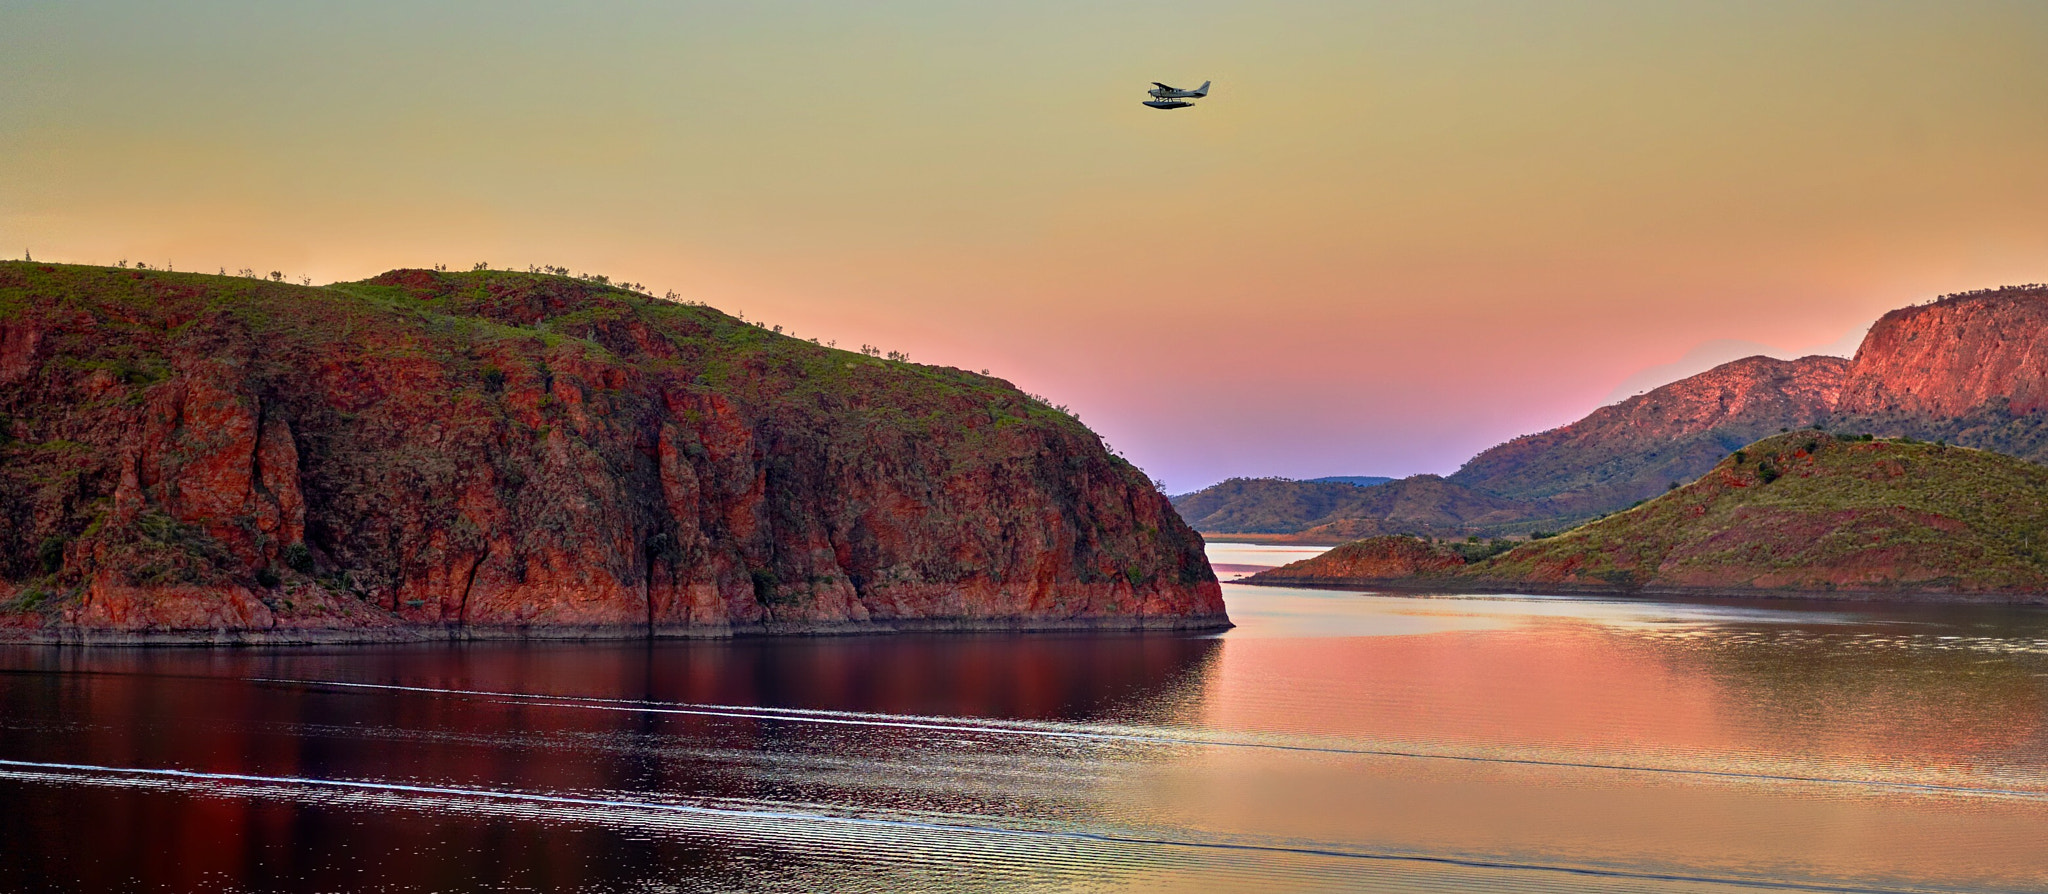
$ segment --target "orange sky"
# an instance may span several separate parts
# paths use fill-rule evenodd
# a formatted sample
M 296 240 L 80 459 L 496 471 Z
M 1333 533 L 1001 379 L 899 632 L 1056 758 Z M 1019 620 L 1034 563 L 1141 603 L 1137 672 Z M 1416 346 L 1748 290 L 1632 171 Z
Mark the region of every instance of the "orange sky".
M 0 8 L 0 255 L 285 271 L 329 282 L 405 265 L 558 264 L 648 283 L 810 335 L 909 351 L 919 361 L 985 368 L 1067 405 L 1176 492 L 1229 476 L 1446 472 L 1485 445 L 1579 417 L 1628 375 L 1713 338 L 1743 338 L 1793 349 L 1830 343 L 1887 309 L 1948 291 L 2048 278 L 2048 3 L 1027 3 L 533 3 L 339 4 L 14 2 Z M 1149 80 L 1217 84 L 1200 108 L 1162 114 L 1136 105 Z

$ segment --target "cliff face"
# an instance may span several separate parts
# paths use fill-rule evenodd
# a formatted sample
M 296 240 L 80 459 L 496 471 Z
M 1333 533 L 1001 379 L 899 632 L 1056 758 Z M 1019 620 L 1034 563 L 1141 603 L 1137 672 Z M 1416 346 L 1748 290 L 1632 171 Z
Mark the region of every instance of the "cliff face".
M 771 333 L 706 308 L 672 304 L 560 277 L 397 271 L 362 283 L 312 289 L 231 278 L 26 264 L 0 264 L 0 623 L 43 632 L 222 630 L 272 636 L 503 632 L 688 632 L 949 623 L 992 626 L 1218 626 L 1228 622 L 1199 540 L 1137 469 L 1110 455 L 1087 428 L 996 379 L 830 349 Z
M 1836 430 L 1933 439 L 2005 453 L 2038 462 L 2048 462 L 2048 286 L 2007 287 L 1945 298 L 1931 304 L 1892 311 L 1873 326 L 1852 366 L 1829 426 Z
M 1889 312 L 1871 328 L 1848 373 L 1835 409 L 1843 415 L 1910 414 L 1929 418 L 1962 416 L 1984 405 L 1999 402 L 2016 415 L 2048 408 L 2048 288 L 2017 288 L 1966 295 Z
M 1570 425 L 1509 441 L 1479 454 L 1450 478 L 1454 482 L 1503 497 L 1541 503 L 1545 515 L 1583 517 L 1663 493 L 1672 482 L 1689 482 L 1712 467 L 1731 450 L 1786 428 L 1803 428 L 1827 418 L 1841 388 L 1850 363 L 1839 358 L 1816 355 L 1789 362 L 1760 356 L 1737 360 L 1596 411 Z

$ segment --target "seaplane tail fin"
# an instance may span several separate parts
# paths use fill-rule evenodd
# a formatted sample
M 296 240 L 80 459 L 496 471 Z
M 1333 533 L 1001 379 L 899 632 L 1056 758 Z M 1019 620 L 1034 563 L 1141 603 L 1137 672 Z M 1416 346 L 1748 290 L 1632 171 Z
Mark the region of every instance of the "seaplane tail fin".
M 1211 82 L 1206 80 L 1192 92 L 1197 96 L 1206 97 L 1209 92 Z

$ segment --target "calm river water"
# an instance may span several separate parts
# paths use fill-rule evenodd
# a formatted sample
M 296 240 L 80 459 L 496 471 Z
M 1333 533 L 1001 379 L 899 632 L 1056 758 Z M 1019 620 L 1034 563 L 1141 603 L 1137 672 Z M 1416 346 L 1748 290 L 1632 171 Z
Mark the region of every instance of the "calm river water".
M 1231 586 L 1225 589 L 1238 628 L 1220 636 L 973 636 L 273 649 L 0 649 L 0 891 L 938 891 L 1549 890 L 2048 890 L 2048 612 L 1988 607 L 1905 608 L 1777 603 L 1688 604 L 1517 597 L 1397 597 Z M 1280 563 L 1301 551 L 1216 544 L 1211 556 L 1229 567 Z

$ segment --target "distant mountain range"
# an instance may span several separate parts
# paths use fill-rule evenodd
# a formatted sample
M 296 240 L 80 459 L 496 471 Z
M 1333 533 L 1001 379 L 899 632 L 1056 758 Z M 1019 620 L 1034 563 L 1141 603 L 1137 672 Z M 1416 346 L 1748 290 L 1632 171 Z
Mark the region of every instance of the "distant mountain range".
M 1175 507 L 1196 530 L 1267 534 L 1293 534 L 1317 528 L 1314 538 L 1340 541 L 1382 533 L 1459 533 L 1476 522 L 1504 524 L 1522 518 L 1523 508 L 1514 501 L 1481 493 L 1433 475 L 1419 475 L 1366 487 L 1334 482 L 1308 482 L 1277 478 L 1231 479 L 1201 491 L 1173 498 Z
M 1523 543 L 1500 555 L 1480 556 L 1459 544 L 1401 536 L 1373 537 L 1245 579 L 1253 584 L 1414 587 L 1438 590 L 1850 596 L 1884 598 L 2048 601 L 2048 467 L 1992 452 L 1912 440 L 1842 438 L 1809 429 L 1772 436 L 1732 453 L 1697 480 L 1645 504 L 1550 538 Z
M 1460 485 L 1519 502 L 1535 517 L 1587 517 L 1660 494 L 1673 484 L 1692 480 L 1734 449 L 1784 429 L 1806 427 L 1825 421 L 1852 363 L 1837 357 L 1814 356 L 1789 361 L 1758 357 L 1740 359 L 1605 408 L 1566 426 L 1513 440 L 1480 453 L 1450 477 Z
M 1311 483 L 1343 483 L 1360 487 L 1364 487 L 1387 483 L 1396 479 L 1385 476 L 1328 476 L 1305 480 Z
M 1916 437 L 1991 450 L 2038 462 L 2048 461 L 2048 286 L 2030 285 L 1958 294 L 1888 313 L 1870 328 L 1854 360 L 1822 355 L 1784 361 L 1762 356 L 1742 358 L 1597 410 L 1570 425 L 1515 439 L 1482 452 L 1449 477 L 1421 476 L 1358 490 L 1318 490 L 1328 485 L 1272 479 L 1235 479 L 1173 500 L 1185 519 L 1205 534 L 1246 533 L 1332 543 L 1377 534 L 1498 535 L 1557 529 L 1630 506 L 1702 475 L 1735 448 L 1777 432 L 1819 426 L 1838 432 Z

